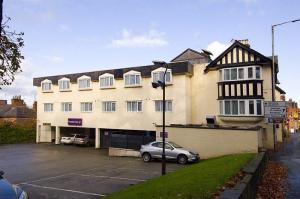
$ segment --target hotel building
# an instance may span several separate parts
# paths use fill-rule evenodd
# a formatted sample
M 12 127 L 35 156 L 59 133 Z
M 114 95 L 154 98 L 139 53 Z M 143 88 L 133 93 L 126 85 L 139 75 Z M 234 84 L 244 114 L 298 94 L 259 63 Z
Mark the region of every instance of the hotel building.
M 113 146 L 136 149 L 142 144 L 157 139 L 157 126 L 162 125 L 162 89 L 153 89 L 151 83 L 162 79 L 165 68 L 154 65 L 141 66 L 108 70 L 34 78 L 32 83 L 37 89 L 37 142 L 48 142 L 55 141 L 58 145 L 61 136 L 76 133 L 84 133 L 95 139 L 95 148 L 106 148 Z M 169 62 L 165 80 L 167 85 L 166 90 L 166 125 L 191 125 L 206 126 L 208 117 L 214 118 L 218 127 L 257 127 L 261 128 L 259 138 L 260 147 L 272 148 L 273 142 L 272 125 L 265 123 L 263 101 L 271 101 L 272 91 L 272 60 L 251 48 L 247 40 L 233 41 L 231 46 L 215 59 L 211 60 L 209 52 L 205 51 L 200 52 L 190 49 L 186 50 Z M 275 72 L 277 81 L 278 66 L 276 62 Z

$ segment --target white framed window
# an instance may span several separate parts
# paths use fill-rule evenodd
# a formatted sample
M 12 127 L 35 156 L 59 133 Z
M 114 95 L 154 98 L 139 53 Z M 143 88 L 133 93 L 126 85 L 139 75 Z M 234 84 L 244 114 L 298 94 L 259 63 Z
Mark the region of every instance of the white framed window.
M 243 80 L 244 78 L 244 68 L 238 68 L 238 79 Z
M 261 79 L 262 75 L 262 70 L 261 66 L 247 66 L 243 67 L 239 67 L 229 68 L 219 69 L 219 81 L 233 81 L 246 80 L 257 79 Z
M 70 89 L 70 79 L 66 78 L 61 78 L 63 79 L 58 80 L 59 90 L 62 91 L 69 91 Z
M 99 77 L 100 88 L 110 88 L 114 87 L 114 76 L 111 74 L 106 73 L 100 76 Z
M 64 112 L 71 112 L 72 110 L 72 103 L 70 102 L 62 102 L 61 105 L 61 111 Z
M 92 112 L 92 102 L 81 102 L 80 105 L 81 112 Z
M 125 102 L 127 103 L 127 112 L 141 112 L 142 110 L 142 101 L 129 101 Z
M 53 103 L 44 103 L 44 112 L 52 112 L 53 110 Z
M 91 78 L 87 76 L 82 76 L 78 78 L 78 86 L 79 90 L 86 90 L 91 88 Z
M 106 101 L 102 102 L 102 111 L 105 112 L 115 112 L 116 110 L 116 102 L 114 101 Z
M 163 110 L 163 101 L 161 100 L 156 100 L 155 103 L 155 111 L 158 112 L 162 112 Z M 170 100 L 166 100 L 165 105 L 165 111 L 167 112 L 171 112 L 172 110 L 172 101 Z
M 164 82 L 163 80 L 164 74 L 166 69 L 164 68 L 159 68 L 153 71 L 152 72 L 152 80 L 153 82 L 157 82 L 159 81 Z M 167 69 L 165 77 L 165 83 L 167 84 L 171 84 L 172 82 L 172 73 L 171 69 Z
M 130 71 L 124 74 L 125 87 L 130 87 L 141 86 L 141 73 L 136 71 Z
M 45 92 L 52 92 L 52 81 L 47 79 L 45 81 L 44 79 L 41 83 L 42 91 Z
M 219 107 L 220 115 L 229 116 L 262 116 L 263 114 L 263 104 L 262 100 L 258 99 L 247 99 L 243 100 L 235 99 L 233 100 L 220 100 L 219 103 Z
M 261 79 L 261 67 L 258 66 L 256 67 L 255 68 L 256 79 Z

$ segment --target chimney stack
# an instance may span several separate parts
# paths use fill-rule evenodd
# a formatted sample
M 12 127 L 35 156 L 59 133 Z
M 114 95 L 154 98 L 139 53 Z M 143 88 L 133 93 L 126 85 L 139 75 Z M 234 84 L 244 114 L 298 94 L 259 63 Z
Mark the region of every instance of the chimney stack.
M 21 99 L 21 96 L 14 96 L 11 100 L 11 106 L 14 107 L 23 107 L 27 105 L 25 103 L 24 100 Z
M 0 108 L 5 106 L 6 104 L 7 106 L 7 100 L 0 100 Z
M 250 47 L 250 44 L 248 39 L 245 39 L 241 40 L 236 40 L 243 44 L 249 47 Z

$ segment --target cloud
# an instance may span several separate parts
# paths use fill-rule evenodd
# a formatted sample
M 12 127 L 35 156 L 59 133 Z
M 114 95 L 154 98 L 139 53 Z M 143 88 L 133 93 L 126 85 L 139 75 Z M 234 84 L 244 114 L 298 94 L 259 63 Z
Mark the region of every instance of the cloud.
M 109 45 L 107 46 L 114 47 L 159 47 L 163 46 L 168 45 L 168 41 L 164 38 L 165 33 L 163 32 L 159 32 L 154 29 L 149 30 L 146 34 L 137 35 L 132 33 L 130 30 L 124 29 L 123 30 L 121 34 L 121 38 L 117 39 L 113 39 Z
M 62 25 L 59 25 L 59 28 L 63 31 L 69 31 L 70 29 L 70 27 L 64 24 L 60 24 Z
M 58 56 L 49 56 L 46 55 L 42 56 L 42 57 L 50 62 L 55 63 L 61 63 L 63 60 L 63 58 Z
M 218 41 L 214 41 L 212 42 L 207 46 L 207 50 L 211 51 L 213 54 L 212 59 L 214 59 L 218 56 L 225 50 L 230 46 L 228 44 L 224 44 Z
M 21 65 L 21 68 L 23 72 L 18 73 L 15 77 L 15 80 L 11 85 L 7 86 L 3 86 L 1 91 L 0 94 L 0 99 L 4 99 L 9 100 L 14 96 L 17 95 L 21 95 L 23 100 L 25 100 L 27 105 L 31 106 L 34 100 L 36 95 L 36 91 L 32 84 L 33 74 L 33 70 L 32 65 L 30 61 L 30 59 L 25 59 Z

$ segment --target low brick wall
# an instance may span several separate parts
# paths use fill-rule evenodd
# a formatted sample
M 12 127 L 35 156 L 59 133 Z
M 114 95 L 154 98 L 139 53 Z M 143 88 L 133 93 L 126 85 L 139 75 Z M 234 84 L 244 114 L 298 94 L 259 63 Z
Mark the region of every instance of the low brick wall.
M 257 191 L 258 185 L 262 177 L 268 158 L 267 153 L 264 151 L 257 154 L 242 170 L 245 174 L 244 178 L 239 182 L 232 188 L 231 189 L 227 189 L 220 195 L 219 199 L 255 199 Z

